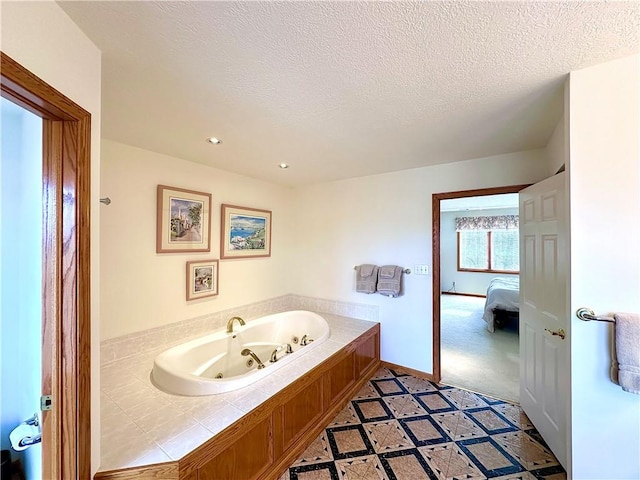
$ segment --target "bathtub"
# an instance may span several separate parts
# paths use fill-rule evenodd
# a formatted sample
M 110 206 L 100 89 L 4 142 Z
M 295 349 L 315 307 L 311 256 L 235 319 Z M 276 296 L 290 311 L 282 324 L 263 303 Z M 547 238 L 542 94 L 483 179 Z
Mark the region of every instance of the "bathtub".
M 192 396 L 217 394 L 232 391 L 249 385 L 274 372 L 317 347 L 331 335 L 329 325 L 323 317 L 315 313 L 307 311 L 289 311 L 262 317 L 246 322 L 246 326 L 240 326 L 237 321 L 233 323 L 233 333 L 227 333 L 226 328 L 176 346 L 164 351 L 155 358 L 151 376 L 152 382 L 160 389 L 170 393 Z M 253 352 L 265 367 L 261 368 L 248 352 Z M 276 361 L 271 361 L 272 354 L 277 348 Z M 308 343 L 303 345 L 305 335 Z

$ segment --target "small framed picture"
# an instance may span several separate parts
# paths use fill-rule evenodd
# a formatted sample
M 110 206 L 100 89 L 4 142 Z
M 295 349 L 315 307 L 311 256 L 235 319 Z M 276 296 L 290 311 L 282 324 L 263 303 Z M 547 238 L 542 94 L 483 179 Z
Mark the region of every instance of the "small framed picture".
M 190 261 L 186 263 L 186 300 L 189 301 L 211 296 L 218 295 L 218 260 L 205 260 L 201 261 Z
M 157 192 L 157 236 L 156 253 L 197 252 L 210 252 L 211 211 L 211 194 L 162 185 L 158 185 Z
M 221 250 L 220 255 L 222 259 L 237 258 L 267 257 L 271 255 L 271 211 L 223 204 L 221 216 Z

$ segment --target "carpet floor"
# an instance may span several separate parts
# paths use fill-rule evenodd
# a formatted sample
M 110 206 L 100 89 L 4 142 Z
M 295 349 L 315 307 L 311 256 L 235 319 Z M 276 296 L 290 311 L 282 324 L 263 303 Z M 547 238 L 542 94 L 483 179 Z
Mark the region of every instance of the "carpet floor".
M 519 403 L 519 346 L 518 325 L 508 324 L 492 333 L 486 329 L 486 323 L 482 318 L 485 298 L 452 295 L 441 295 L 441 383 L 459 387 L 512 402 Z

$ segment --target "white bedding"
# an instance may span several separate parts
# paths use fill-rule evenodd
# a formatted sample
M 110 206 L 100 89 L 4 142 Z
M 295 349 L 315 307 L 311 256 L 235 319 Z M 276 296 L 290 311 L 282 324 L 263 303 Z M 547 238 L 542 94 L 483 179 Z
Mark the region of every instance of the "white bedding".
M 504 278 L 498 277 L 491 280 L 487 289 L 487 294 L 483 318 L 487 323 L 487 329 L 491 332 L 495 332 L 494 317 L 493 309 L 498 309 L 515 312 L 519 312 L 519 278 Z

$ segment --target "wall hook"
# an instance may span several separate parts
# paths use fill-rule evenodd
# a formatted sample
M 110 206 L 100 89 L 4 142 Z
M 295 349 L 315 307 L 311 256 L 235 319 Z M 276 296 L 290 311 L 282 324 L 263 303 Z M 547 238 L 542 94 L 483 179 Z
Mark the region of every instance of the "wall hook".
M 111 201 L 109 197 L 105 197 L 100 199 L 100 202 L 106 205 L 110 205 Z

